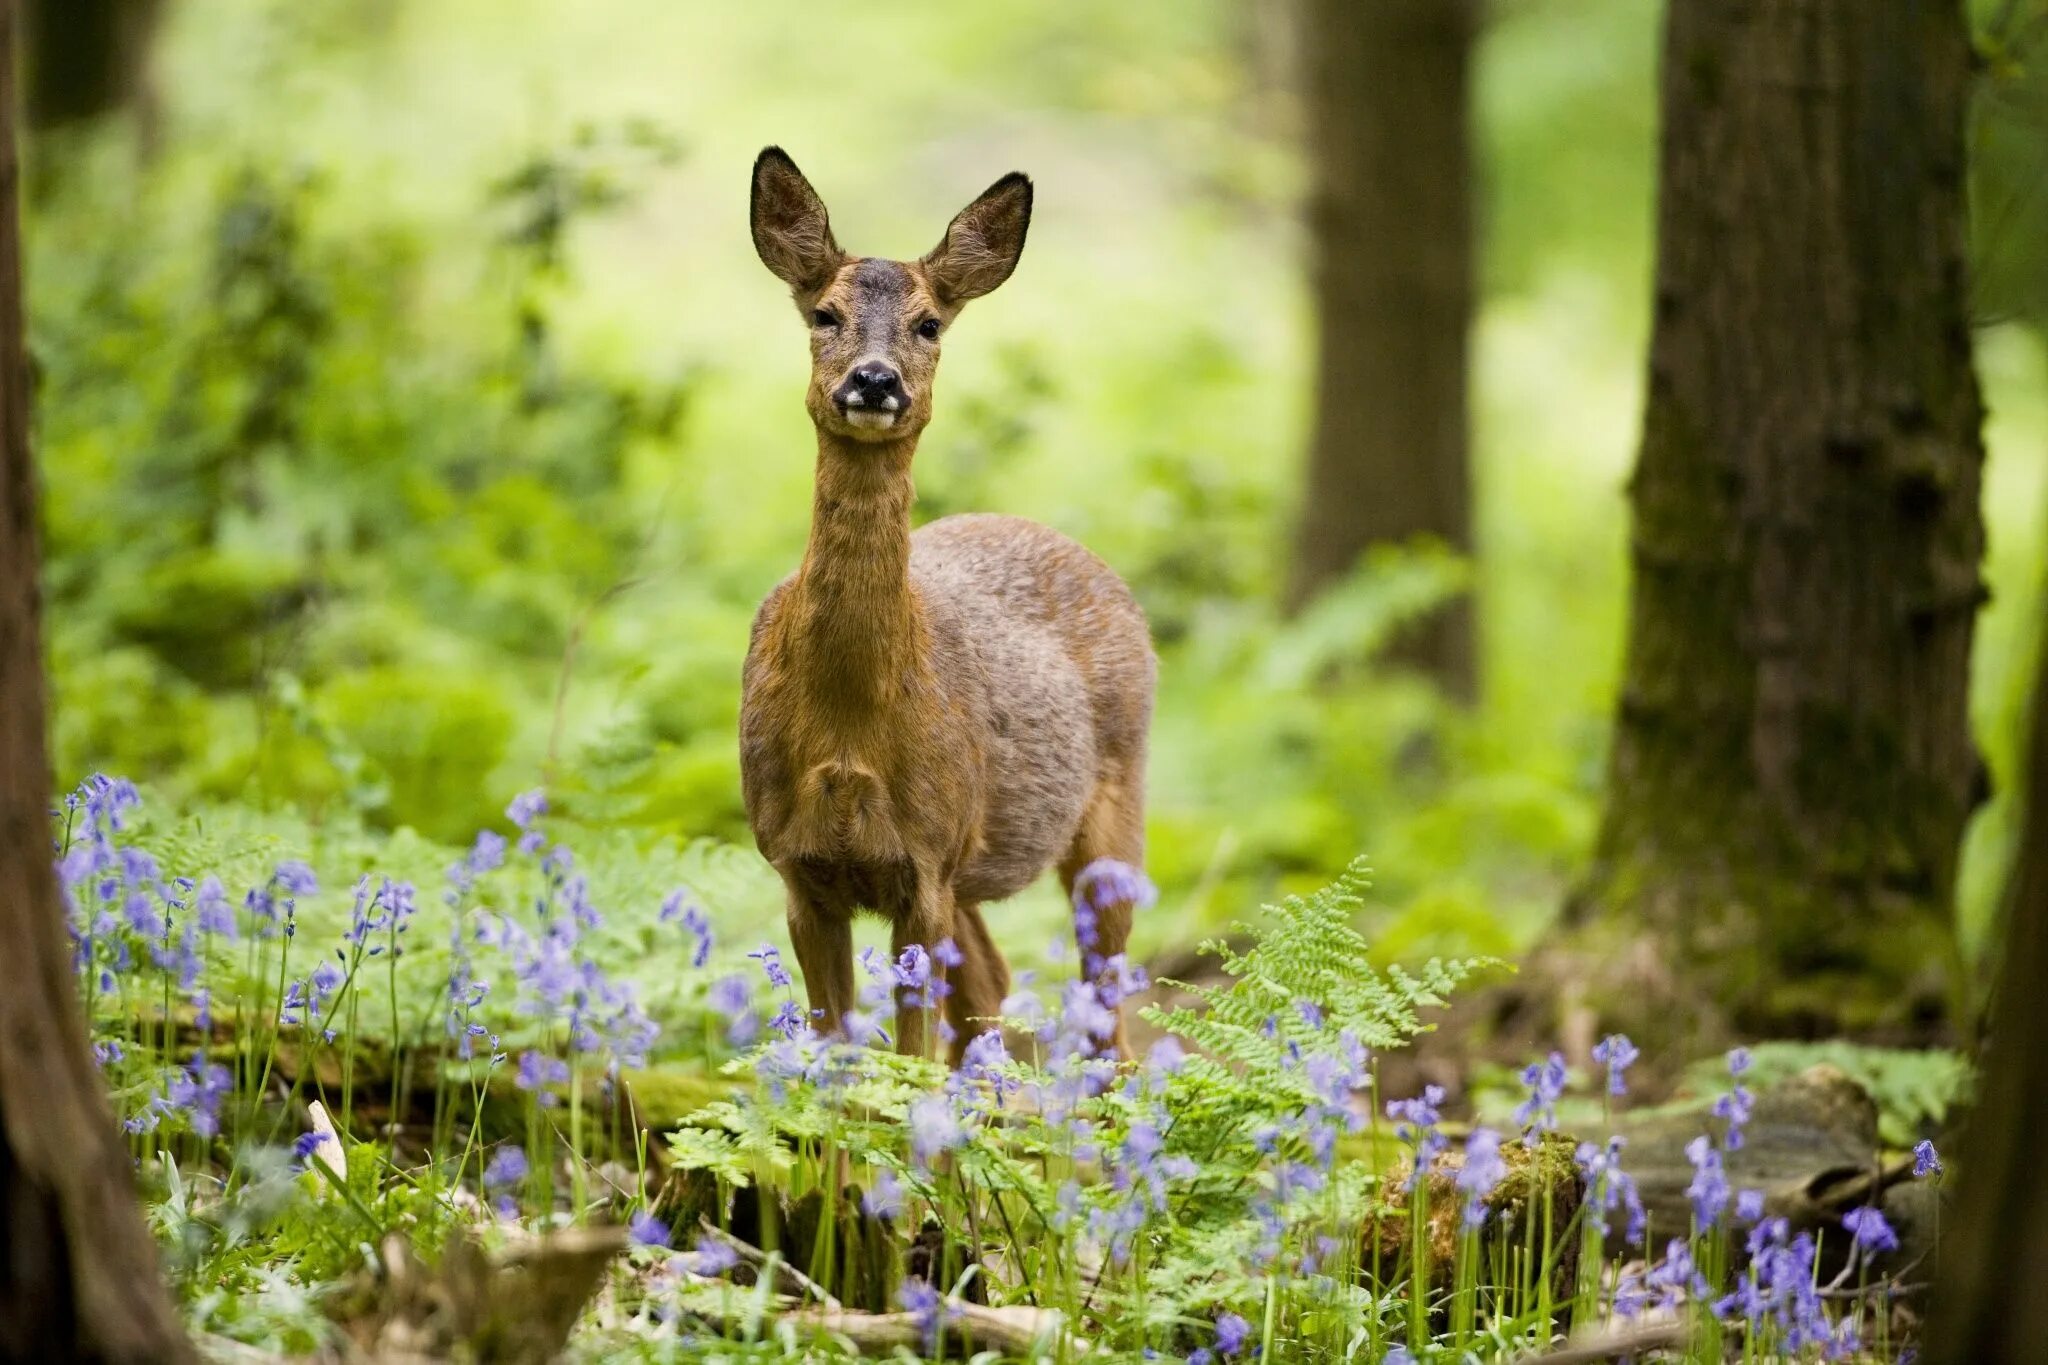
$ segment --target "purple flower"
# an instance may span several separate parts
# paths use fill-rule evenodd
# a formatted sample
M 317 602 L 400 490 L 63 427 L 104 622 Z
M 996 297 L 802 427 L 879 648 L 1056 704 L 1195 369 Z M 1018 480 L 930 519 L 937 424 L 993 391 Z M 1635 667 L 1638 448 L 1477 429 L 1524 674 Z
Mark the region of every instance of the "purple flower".
M 905 1193 L 903 1185 L 893 1171 L 883 1170 L 877 1177 L 872 1187 L 861 1196 L 861 1208 L 870 1218 L 893 1219 L 900 1216 L 905 1206 Z
M 1739 1150 L 1743 1144 L 1743 1129 L 1750 1118 L 1754 1101 L 1753 1095 L 1741 1082 L 1741 1078 L 1752 1066 L 1751 1056 L 1747 1048 L 1735 1048 L 1727 1054 L 1727 1065 L 1733 1083 L 1729 1091 L 1717 1097 L 1710 1109 L 1713 1114 L 1727 1122 L 1722 1147 L 1727 1151 Z
M 271 879 L 281 891 L 290 896 L 304 896 L 316 894 L 318 888 L 317 878 L 311 867 L 302 861 L 286 860 L 276 865 Z
M 1564 1093 L 1568 1080 L 1568 1073 L 1563 1054 L 1553 1051 L 1542 1063 L 1533 1063 L 1524 1069 L 1521 1077 L 1528 1090 L 1528 1097 L 1514 1112 L 1514 1122 L 1525 1130 L 1551 1131 L 1557 1127 L 1556 1102 Z
M 498 1148 L 483 1172 L 483 1182 L 486 1188 L 492 1190 L 502 1190 L 517 1184 L 526 1178 L 529 1172 L 529 1162 L 521 1146 L 509 1145 Z
M 1915 1161 L 1913 1173 L 1916 1178 L 1924 1178 L 1930 1175 L 1941 1175 L 1944 1168 L 1934 1143 L 1930 1140 L 1923 1139 L 1914 1146 L 1913 1153 Z
M 1487 1212 L 1484 1201 L 1509 1174 L 1507 1164 L 1501 1156 L 1501 1137 L 1491 1129 L 1481 1127 L 1473 1130 L 1468 1139 L 1463 1166 L 1456 1178 L 1456 1186 L 1466 1196 L 1463 1220 L 1467 1227 L 1476 1229 L 1484 1223 Z
M 668 1225 L 649 1211 L 643 1209 L 631 1216 L 628 1224 L 629 1234 L 633 1242 L 639 1245 L 653 1247 L 667 1247 L 670 1242 L 671 1233 Z
M 705 966 L 712 951 L 714 943 L 713 933 L 707 917 L 701 908 L 693 904 L 683 910 L 681 919 L 684 926 L 692 935 L 695 940 L 692 957 L 692 967 L 700 969 Z
M 1696 1174 L 1685 1192 L 1692 1201 L 1698 1227 L 1703 1230 L 1711 1226 L 1718 1220 L 1729 1201 L 1730 1189 L 1722 1168 L 1722 1153 L 1703 1135 L 1692 1140 L 1685 1149 Z
M 310 1167 L 312 1155 L 321 1147 L 325 1136 L 317 1131 L 308 1131 L 295 1138 L 291 1147 L 295 1165 L 301 1169 Z
M 1422 1097 L 1388 1102 L 1386 1108 L 1388 1116 L 1396 1121 L 1395 1137 L 1415 1147 L 1414 1168 L 1410 1176 L 1408 1188 L 1414 1189 L 1447 1141 L 1436 1129 L 1440 1119 L 1439 1108 L 1447 1092 L 1439 1085 L 1426 1085 Z
M 1612 1034 L 1604 1039 L 1592 1049 L 1592 1059 L 1607 1068 L 1607 1093 L 1615 1098 L 1627 1095 L 1625 1072 L 1640 1057 L 1640 1051 L 1625 1034 Z
M 1250 1337 L 1250 1324 L 1244 1317 L 1231 1312 L 1224 1312 L 1215 1320 L 1216 1348 L 1219 1353 L 1227 1357 L 1239 1354 L 1243 1351 Z
M 699 1238 L 694 1248 L 694 1263 L 691 1267 L 695 1274 L 706 1277 L 719 1277 L 738 1264 L 739 1257 L 732 1247 L 723 1241 L 706 1234 Z
M 492 830 L 484 829 L 477 834 L 473 847 L 464 860 L 463 866 L 471 877 L 481 875 L 501 867 L 505 860 L 507 845 L 505 838 Z
M 1744 1189 L 1737 1193 L 1735 1201 L 1736 1218 L 1746 1224 L 1755 1224 L 1763 1218 L 1766 1206 L 1765 1194 L 1760 1190 Z
M 1900 1244 L 1894 1231 L 1879 1209 L 1872 1207 L 1855 1208 L 1842 1216 L 1843 1227 L 1852 1234 L 1856 1245 L 1870 1252 L 1881 1252 L 1897 1250 Z
M 779 950 L 772 945 L 764 943 L 761 947 L 747 954 L 749 958 L 760 961 L 765 975 L 772 988 L 788 988 L 794 983 L 781 961 Z
M 198 885 L 193 906 L 195 921 L 202 932 L 233 940 L 237 933 L 233 909 L 218 877 L 209 875 Z
M 779 1006 L 776 1014 L 770 1021 L 769 1027 L 783 1038 L 793 1040 L 803 1035 L 809 1028 L 809 1019 L 804 1010 L 791 1000 L 785 1000 Z
M 898 1288 L 897 1303 L 915 1318 L 924 1338 L 924 1353 L 928 1356 L 936 1354 L 943 1306 L 939 1292 L 925 1281 L 906 1278 Z
M 914 1102 L 910 1107 L 908 1115 L 913 1156 L 920 1166 L 928 1166 L 935 1157 L 964 1143 L 966 1135 L 947 1099 L 941 1095 L 928 1095 Z
M 1100 915 L 1114 907 L 1127 907 L 1133 910 L 1146 908 L 1156 900 L 1157 891 L 1141 870 L 1118 860 L 1104 858 L 1095 860 L 1082 869 L 1073 881 L 1073 903 L 1077 941 L 1082 951 L 1084 971 L 1092 975 L 1097 963 L 1095 952 Z
M 1169 1076 L 1177 1073 L 1186 1062 L 1186 1053 L 1179 1041 L 1171 1035 L 1164 1035 L 1157 1039 L 1148 1051 L 1146 1063 L 1148 1070 L 1160 1076 Z
M 520 1055 L 515 1082 L 519 1088 L 535 1092 L 538 1104 L 545 1108 L 554 1106 L 560 1101 L 549 1086 L 568 1082 L 572 1073 L 567 1062 L 536 1050 L 530 1049 Z
M 711 986 L 708 996 L 709 1006 L 727 1021 L 727 1039 L 733 1046 L 744 1047 L 751 1043 L 758 1032 L 759 1023 L 752 1009 L 752 987 L 745 976 L 735 973 L 721 978 Z
M 225 1066 L 207 1061 L 204 1052 L 195 1052 L 188 1066 L 174 1073 L 169 1082 L 166 1099 L 171 1108 L 188 1112 L 193 1131 L 205 1137 L 215 1137 L 219 1131 L 219 1112 L 222 1101 L 233 1089 L 232 1077 Z
M 933 960 L 941 966 L 949 970 L 963 965 L 965 958 L 952 937 L 944 937 L 933 944 L 930 951 Z
M 508 819 L 519 829 L 526 830 L 542 815 L 548 811 L 548 805 L 543 789 L 533 789 L 517 796 L 509 803 L 505 813 Z
M 1590 1143 L 1581 1143 L 1575 1151 L 1575 1160 L 1586 1177 L 1591 1220 L 1603 1240 L 1608 1232 L 1608 1215 L 1619 1205 L 1629 1216 L 1624 1236 L 1629 1245 L 1640 1245 L 1646 1230 L 1647 1216 L 1634 1180 L 1622 1166 L 1620 1156 L 1625 1140 L 1619 1136 L 1611 1136 L 1604 1150 Z

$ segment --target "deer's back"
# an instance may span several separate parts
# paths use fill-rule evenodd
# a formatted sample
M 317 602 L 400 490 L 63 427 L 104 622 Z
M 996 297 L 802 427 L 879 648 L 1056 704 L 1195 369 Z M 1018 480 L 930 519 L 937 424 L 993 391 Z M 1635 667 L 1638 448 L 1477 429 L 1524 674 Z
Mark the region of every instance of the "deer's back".
M 1035 522 L 1001 515 L 969 514 L 940 519 L 912 536 L 911 578 L 933 623 L 936 663 L 944 686 L 981 695 L 958 698 L 983 715 L 985 781 L 981 845 L 956 878 L 962 896 L 990 900 L 1015 893 L 1068 851 L 1095 782 L 1112 769 L 1120 780 L 1139 779 L 1151 711 L 1155 666 L 1145 617 L 1126 585 L 1102 560 L 1069 538 Z

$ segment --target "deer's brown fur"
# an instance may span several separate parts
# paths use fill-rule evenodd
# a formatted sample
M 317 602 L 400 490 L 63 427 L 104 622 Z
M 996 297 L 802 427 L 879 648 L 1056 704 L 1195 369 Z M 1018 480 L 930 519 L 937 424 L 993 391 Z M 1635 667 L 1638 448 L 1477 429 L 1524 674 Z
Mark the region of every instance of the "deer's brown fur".
M 982 514 L 945 517 L 912 534 L 912 455 L 929 414 L 940 332 L 966 302 L 1006 280 L 1022 247 L 1030 209 L 1030 181 L 1009 175 L 954 219 L 939 247 L 916 263 L 847 257 L 835 244 L 822 203 L 788 158 L 771 147 L 755 165 L 752 226 L 758 251 L 812 322 L 813 372 L 806 399 L 818 436 L 811 534 L 801 566 L 762 603 L 745 666 L 741 726 L 743 792 L 758 846 L 785 881 L 790 934 L 819 1027 L 836 1030 L 856 999 L 849 921 L 864 908 L 891 920 L 894 952 L 951 938 L 961 955 L 947 1002 L 954 1054 L 999 1011 L 1009 972 L 981 916 L 981 905 L 1018 892 L 1051 865 L 1067 884 L 1097 857 L 1142 864 L 1144 767 L 1155 670 L 1146 622 L 1128 588 L 1099 558 L 1066 537 L 1026 519 Z M 891 413 L 846 405 L 856 369 L 895 371 Z M 1124 952 L 1131 907 L 1101 913 L 1094 950 L 1104 959 Z M 895 1020 L 901 1050 L 926 1051 L 922 1014 L 906 1006 Z

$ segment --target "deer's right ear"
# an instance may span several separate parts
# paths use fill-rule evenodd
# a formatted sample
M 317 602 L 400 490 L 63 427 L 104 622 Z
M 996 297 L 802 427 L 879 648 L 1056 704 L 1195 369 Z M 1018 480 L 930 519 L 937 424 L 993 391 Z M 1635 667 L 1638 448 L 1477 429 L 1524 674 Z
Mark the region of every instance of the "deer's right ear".
M 778 147 L 770 146 L 759 154 L 753 168 L 750 208 L 752 240 L 763 263 L 799 295 L 823 289 L 845 258 L 833 237 L 824 203 L 793 161 Z

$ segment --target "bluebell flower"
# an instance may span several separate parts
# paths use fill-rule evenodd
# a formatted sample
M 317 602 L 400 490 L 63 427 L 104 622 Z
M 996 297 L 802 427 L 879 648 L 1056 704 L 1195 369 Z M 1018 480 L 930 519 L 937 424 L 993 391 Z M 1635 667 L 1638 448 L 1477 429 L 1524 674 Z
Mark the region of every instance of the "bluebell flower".
M 664 901 L 659 916 L 662 922 L 680 921 L 694 939 L 692 966 L 699 969 L 705 966 L 713 950 L 713 934 L 708 918 L 703 910 L 686 891 L 678 889 Z
M 560 1101 L 549 1087 L 569 1081 L 572 1071 L 566 1062 L 537 1050 L 529 1049 L 520 1055 L 514 1083 L 521 1089 L 535 1092 L 537 1101 L 543 1107 L 553 1107 Z
M 1686 1192 L 1692 1203 L 1698 1226 L 1703 1230 L 1713 1225 L 1720 1217 L 1730 1199 L 1730 1188 L 1723 1171 L 1721 1152 L 1703 1135 L 1693 1139 L 1686 1147 L 1686 1154 L 1694 1169 L 1694 1176 Z
M 1750 1118 L 1754 1101 L 1753 1095 L 1742 1083 L 1741 1078 L 1751 1067 L 1751 1055 L 1747 1049 L 1737 1047 L 1727 1054 L 1727 1065 L 1732 1081 L 1731 1089 L 1716 1098 L 1711 1107 L 1711 1113 L 1727 1122 L 1722 1144 L 1725 1151 L 1739 1150 L 1744 1143 L 1743 1130 Z
M 707 998 L 710 1007 L 726 1021 L 728 1042 L 737 1047 L 748 1046 L 757 1035 L 759 1024 L 752 1008 L 752 988 L 746 977 L 735 973 L 721 978 L 712 984 Z
M 1216 1350 L 1225 1357 L 1235 1356 L 1243 1352 L 1250 1339 L 1250 1324 L 1244 1317 L 1232 1312 L 1224 1312 L 1215 1319 Z
M 1930 1175 L 1940 1175 L 1944 1168 L 1934 1143 L 1930 1140 L 1923 1139 L 1914 1146 L 1913 1153 L 1915 1161 L 1913 1173 L 1916 1178 L 1924 1178 Z
M 1148 1071 L 1159 1077 L 1175 1075 L 1186 1063 L 1186 1053 L 1179 1041 L 1171 1035 L 1162 1035 L 1152 1045 L 1147 1053 L 1146 1066 Z
M 643 1209 L 630 1216 L 628 1227 L 631 1240 L 638 1245 L 652 1247 L 666 1247 L 670 1244 L 671 1233 L 668 1225 L 649 1211 Z
M 188 1066 L 173 1073 L 169 1082 L 166 1099 L 170 1107 L 188 1113 L 194 1131 L 202 1136 L 213 1137 L 219 1133 L 219 1113 L 222 1101 L 233 1089 L 232 1077 L 225 1066 L 207 1061 L 204 1052 L 195 1052 Z
M 527 1177 L 530 1167 L 524 1149 L 517 1145 L 505 1145 L 495 1151 L 483 1173 L 483 1184 L 487 1190 L 501 1191 L 517 1185 Z
M 1842 1220 L 1844 1228 L 1851 1233 L 1856 1246 L 1873 1253 L 1898 1250 L 1899 1242 L 1894 1231 L 1880 1210 L 1874 1207 L 1861 1207 L 1844 1214 Z
M 518 828 L 524 830 L 548 810 L 548 803 L 544 791 L 540 789 L 533 789 L 515 796 L 506 809 L 506 817 Z
M 1753 1189 L 1742 1189 L 1736 1195 L 1735 1204 L 1736 1218 L 1746 1224 L 1755 1224 L 1763 1218 L 1766 1206 L 1764 1191 Z
M 964 957 L 953 938 L 949 936 L 942 938 L 931 946 L 931 957 L 940 966 L 949 970 L 964 965 Z
M 232 940 L 238 935 L 233 908 L 218 877 L 209 875 L 197 887 L 193 909 L 195 922 L 202 932 Z
M 324 1135 L 317 1131 L 308 1131 L 295 1138 L 291 1148 L 295 1166 L 302 1170 L 310 1168 L 312 1155 L 323 1145 Z
M 809 1031 L 809 1019 L 805 1011 L 792 1000 L 786 1000 L 781 1003 L 775 1016 L 770 1020 L 769 1027 L 785 1039 L 796 1039 Z
M 739 1263 L 738 1253 L 724 1241 L 705 1234 L 695 1243 L 692 1268 L 695 1274 L 709 1278 L 714 1278 L 724 1275 Z
M 747 954 L 749 958 L 760 961 L 765 976 L 771 987 L 788 989 L 794 983 L 781 961 L 779 950 L 772 945 L 764 943 L 761 947 Z
M 276 865 L 271 879 L 281 891 L 290 896 L 309 896 L 317 893 L 318 887 L 317 877 L 310 865 L 298 860 L 285 860 Z
M 1607 1069 L 1607 1093 L 1614 1098 L 1627 1095 L 1626 1072 L 1640 1056 L 1640 1051 L 1626 1035 L 1617 1033 L 1607 1036 L 1591 1050 L 1593 1060 Z
M 914 1279 L 905 1279 L 898 1288 L 897 1303 L 915 1319 L 924 1340 L 924 1355 L 931 1356 L 937 1353 L 943 1304 L 938 1291 L 925 1281 Z
M 1575 1152 L 1575 1161 L 1586 1177 L 1589 1216 L 1603 1240 L 1609 1229 L 1608 1216 L 1618 1205 L 1629 1215 L 1624 1237 L 1629 1245 L 1640 1245 L 1646 1232 L 1647 1216 L 1635 1182 L 1622 1165 L 1620 1156 L 1625 1139 L 1612 1135 L 1604 1149 L 1589 1143 L 1580 1143 Z
M 920 1167 L 928 1167 L 936 1157 L 961 1145 L 966 1139 L 966 1135 L 950 1103 L 943 1095 L 926 1095 L 911 1104 L 908 1115 L 912 1155 Z
M 893 1220 L 901 1215 L 905 1206 L 905 1189 L 894 1172 L 885 1169 L 879 1173 L 874 1183 L 861 1197 L 861 1207 L 869 1217 Z
M 1413 1169 L 1409 1175 L 1408 1189 L 1414 1189 L 1447 1143 L 1437 1128 L 1440 1118 L 1439 1108 L 1446 1094 L 1443 1086 L 1426 1085 L 1422 1097 L 1388 1102 L 1386 1109 L 1388 1116 L 1396 1121 L 1395 1137 L 1414 1147 Z
M 1568 1071 L 1562 1054 L 1554 1051 L 1543 1061 L 1529 1065 L 1522 1071 L 1521 1079 L 1528 1088 L 1527 1099 L 1514 1111 L 1514 1122 L 1524 1130 L 1551 1131 L 1557 1127 L 1556 1102 L 1564 1094 L 1568 1081 Z
M 1463 1164 L 1454 1182 L 1465 1198 L 1463 1217 L 1464 1226 L 1475 1229 L 1483 1225 L 1487 1214 L 1485 1201 L 1509 1174 L 1509 1169 L 1501 1154 L 1501 1136 L 1490 1128 L 1474 1128 L 1468 1137 Z

